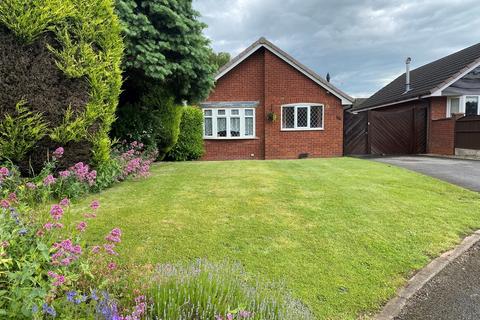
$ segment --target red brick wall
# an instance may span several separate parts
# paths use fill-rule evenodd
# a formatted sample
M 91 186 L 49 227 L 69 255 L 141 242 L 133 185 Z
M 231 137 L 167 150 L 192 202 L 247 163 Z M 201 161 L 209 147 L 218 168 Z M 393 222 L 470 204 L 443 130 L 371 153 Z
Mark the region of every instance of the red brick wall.
M 454 142 L 455 118 L 445 118 L 443 119 L 432 120 L 430 123 L 430 136 L 428 146 L 428 152 L 430 153 L 444 155 L 454 155 Z
M 454 155 L 455 123 L 455 118 L 446 118 L 447 102 L 447 97 L 435 97 L 430 99 L 430 115 L 428 141 L 428 153 L 444 155 Z
M 278 115 L 278 121 L 273 123 L 267 122 L 265 126 L 265 159 L 280 158 L 297 158 L 302 153 L 308 153 L 313 157 L 339 156 L 343 155 L 343 110 L 340 99 L 331 94 L 297 70 L 267 50 L 265 56 L 265 112 L 272 111 Z M 324 131 L 281 131 L 281 105 L 303 102 L 324 104 Z
M 268 50 L 261 49 L 255 53 L 217 81 L 215 90 L 209 97 L 207 101 L 261 101 L 256 111 L 256 133 L 258 140 L 205 140 L 206 153 L 203 159 L 208 160 L 241 159 L 269 159 L 298 158 L 299 154 L 306 153 L 313 157 L 341 156 L 343 152 L 343 110 L 340 99 L 331 94 Z M 281 105 L 303 102 L 324 104 L 324 130 L 318 131 L 281 131 Z M 277 116 L 277 122 L 271 122 L 266 119 L 268 112 L 274 112 Z
M 202 159 L 205 160 L 223 160 L 246 159 L 264 159 L 264 57 L 263 53 L 264 49 L 260 49 L 229 72 L 217 81 L 214 91 L 209 96 L 207 101 L 259 101 L 259 105 L 256 109 L 255 132 L 257 139 L 233 140 L 222 140 L 208 139 L 204 140 L 205 144 L 205 154 Z
M 446 118 L 447 102 L 447 97 L 432 97 L 434 98 L 430 98 L 430 110 L 431 120 L 443 119 Z

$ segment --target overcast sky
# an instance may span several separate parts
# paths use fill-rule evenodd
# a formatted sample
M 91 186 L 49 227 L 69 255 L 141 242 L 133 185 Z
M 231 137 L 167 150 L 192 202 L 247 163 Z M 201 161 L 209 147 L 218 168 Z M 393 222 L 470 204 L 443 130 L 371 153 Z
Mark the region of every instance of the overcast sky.
M 407 56 L 412 56 L 412 67 L 414 68 L 476 43 L 480 42 L 480 0 L 227 0 L 193 0 L 194 6 L 202 15 L 201 20 L 209 25 L 205 31 L 215 51 L 225 51 L 235 55 L 259 38 L 263 36 L 324 77 L 329 72 L 335 85 L 355 97 L 367 97 L 379 89 L 404 71 L 404 61 Z

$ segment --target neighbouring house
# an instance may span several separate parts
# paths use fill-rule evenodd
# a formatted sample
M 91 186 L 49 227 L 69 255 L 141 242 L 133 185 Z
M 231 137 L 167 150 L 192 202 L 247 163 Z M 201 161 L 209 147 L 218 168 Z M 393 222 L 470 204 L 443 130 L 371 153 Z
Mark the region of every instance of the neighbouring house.
M 410 57 L 406 62 L 406 72 L 381 89 L 368 99 L 350 109 L 345 113 L 345 154 L 410 154 L 427 153 L 448 155 L 459 154 L 480 154 L 480 43 L 410 71 Z
M 261 38 L 221 68 L 215 78 L 216 82 L 215 88 L 206 101 L 200 104 L 204 114 L 205 160 L 250 159 L 285 159 L 292 158 L 341 156 L 343 152 L 343 106 L 351 105 L 354 99 L 343 92 L 264 38 Z

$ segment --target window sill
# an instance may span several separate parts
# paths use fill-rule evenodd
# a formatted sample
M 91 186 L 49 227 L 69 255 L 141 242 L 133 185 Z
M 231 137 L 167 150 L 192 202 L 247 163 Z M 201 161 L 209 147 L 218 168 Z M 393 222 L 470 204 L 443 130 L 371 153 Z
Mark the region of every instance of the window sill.
M 204 140 L 257 140 L 260 138 L 258 137 L 203 137 Z
M 281 131 L 286 131 L 284 132 L 293 131 L 322 131 L 325 129 L 323 128 L 281 128 Z

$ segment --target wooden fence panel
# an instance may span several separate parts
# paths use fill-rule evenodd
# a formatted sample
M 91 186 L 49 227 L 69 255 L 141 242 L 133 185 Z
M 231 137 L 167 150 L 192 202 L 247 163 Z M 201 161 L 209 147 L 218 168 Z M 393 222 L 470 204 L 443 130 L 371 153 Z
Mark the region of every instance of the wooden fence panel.
M 458 119 L 455 126 L 455 148 L 471 149 L 480 150 L 480 116 L 467 116 Z

